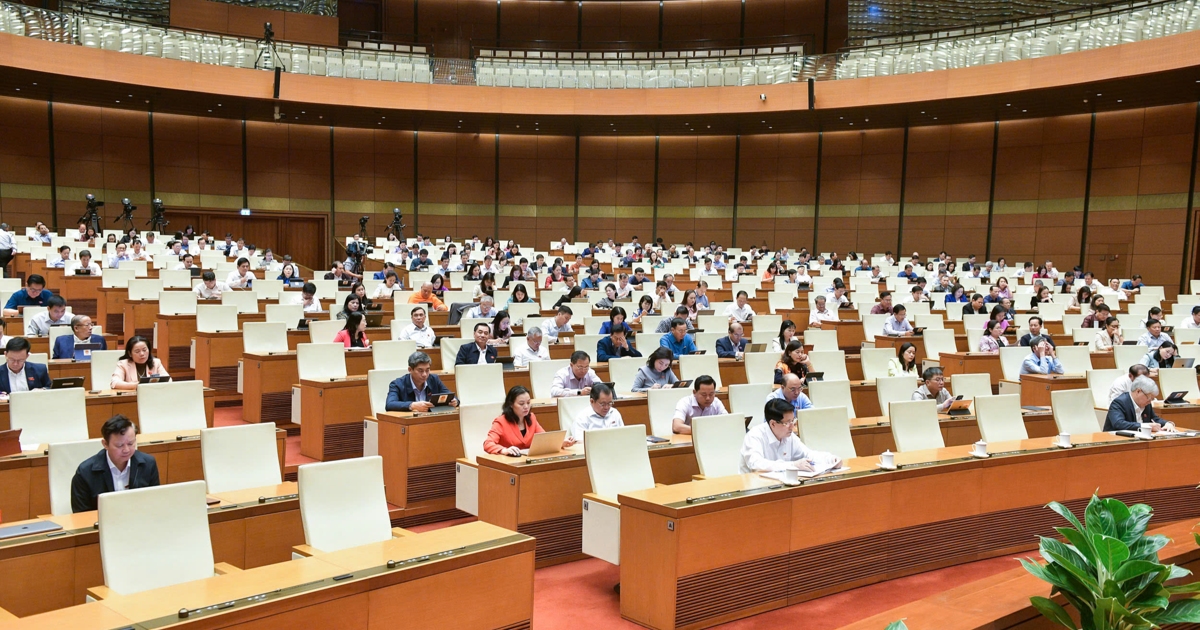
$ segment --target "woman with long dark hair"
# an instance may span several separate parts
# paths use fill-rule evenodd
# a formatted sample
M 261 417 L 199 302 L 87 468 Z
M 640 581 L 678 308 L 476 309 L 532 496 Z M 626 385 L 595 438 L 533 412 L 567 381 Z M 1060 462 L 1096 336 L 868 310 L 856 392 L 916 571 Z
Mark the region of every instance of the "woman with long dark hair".
M 515 386 L 509 390 L 502 406 L 502 413 L 494 420 L 483 445 L 485 452 L 492 454 L 501 454 L 517 457 L 522 455 L 522 449 L 529 449 L 534 435 L 545 431 L 538 423 L 535 415 L 532 411 L 531 395 L 528 389 L 522 386 Z M 562 447 L 567 448 L 576 442 L 569 436 L 563 443 Z

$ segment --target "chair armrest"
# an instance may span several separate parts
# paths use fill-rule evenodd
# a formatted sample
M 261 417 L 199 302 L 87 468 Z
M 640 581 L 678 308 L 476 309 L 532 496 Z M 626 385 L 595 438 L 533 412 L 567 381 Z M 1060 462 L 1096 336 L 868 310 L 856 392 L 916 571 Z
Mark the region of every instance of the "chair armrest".
M 398 538 L 415 535 L 414 533 L 399 527 L 395 527 L 391 529 L 391 533 L 394 538 Z
M 92 599 L 98 601 L 109 599 L 117 595 L 116 593 L 106 586 L 102 585 L 98 586 L 87 588 L 87 595 Z
M 214 565 L 214 570 L 217 575 L 224 575 L 226 574 L 242 572 L 242 569 L 225 562 L 221 562 Z
M 478 468 L 478 464 L 476 462 L 472 461 L 467 458 L 463 457 L 464 458 L 457 458 L 454 462 L 458 465 L 463 465 L 468 466 L 474 468 Z
M 583 498 L 587 500 L 596 502 L 615 508 L 619 508 L 620 504 L 614 498 L 610 498 L 595 494 L 596 493 L 584 493 Z
M 297 545 L 292 547 L 292 551 L 293 553 L 302 557 L 311 557 L 316 555 L 321 552 L 306 544 L 304 545 Z

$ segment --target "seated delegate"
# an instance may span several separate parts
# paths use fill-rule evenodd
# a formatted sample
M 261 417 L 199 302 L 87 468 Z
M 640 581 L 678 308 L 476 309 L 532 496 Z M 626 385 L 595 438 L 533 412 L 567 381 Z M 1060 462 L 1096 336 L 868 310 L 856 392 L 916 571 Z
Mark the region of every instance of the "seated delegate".
M 611 331 L 609 335 L 597 341 L 597 361 L 601 363 L 607 363 L 610 359 L 626 357 L 642 357 L 641 353 L 628 342 L 625 328 L 616 328 Z M 531 333 L 537 329 L 531 329 Z
M 125 347 L 124 355 L 117 361 L 110 383 L 111 390 L 137 390 L 140 378 L 152 376 L 169 376 L 158 358 L 153 357 L 148 340 L 141 336 L 135 336 L 130 338 Z
M 716 351 L 718 358 L 722 358 L 741 359 L 744 355 L 748 340 L 743 336 L 744 328 L 741 323 L 733 322 L 728 326 L 728 336 L 716 340 Z
M 590 368 L 590 357 L 585 351 L 575 351 L 571 356 L 569 365 L 557 371 L 554 376 L 550 392 L 553 398 L 588 395 L 593 385 L 601 382 L 595 371 Z
M 1166 421 L 1157 416 L 1153 408 L 1153 402 L 1159 392 L 1158 386 L 1149 376 L 1140 375 L 1132 379 L 1130 390 L 1116 397 L 1110 404 L 1103 428 L 1104 431 L 1138 431 L 1144 427 L 1154 431 L 1174 429 L 1174 424 Z
M 1054 346 L 1047 341 L 1045 337 L 1037 337 L 1031 340 L 1030 345 L 1032 352 L 1024 359 L 1020 371 L 1020 375 L 1031 374 L 1064 374 L 1064 369 L 1061 363 L 1057 358 Z
M 32 274 L 26 279 L 26 288 L 11 295 L 5 306 L 3 312 L 4 316 L 9 317 L 18 315 L 20 307 L 29 306 L 47 306 L 49 301 L 53 294 L 45 288 L 46 282 L 42 275 Z
M 649 355 L 645 366 L 640 367 L 635 376 L 631 391 L 636 393 L 654 389 L 668 388 L 680 381 L 671 370 L 673 356 L 670 350 L 664 347 L 659 347 Z
M 155 458 L 137 450 L 137 426 L 123 415 L 116 415 L 105 422 L 101 428 L 101 440 L 102 450 L 79 464 L 71 482 L 71 504 L 73 513 L 93 511 L 97 510 L 98 495 L 110 492 L 158 486 L 161 482 Z
M 745 473 L 764 471 L 774 472 L 788 470 L 811 471 L 818 467 L 829 469 L 840 467 L 842 460 L 833 454 L 808 448 L 795 434 L 793 430 L 796 424 L 795 414 L 792 404 L 780 399 L 768 399 L 764 407 L 765 422 L 749 430 L 744 437 L 741 453 L 740 472 Z
M 530 448 L 534 434 L 544 432 L 532 411 L 532 399 L 529 390 L 522 386 L 514 386 L 507 394 L 502 407 L 502 413 L 494 420 L 483 445 L 485 452 L 492 454 L 502 454 L 515 457 L 521 456 L 521 450 Z M 569 437 L 562 444 L 563 449 L 575 444 L 574 437 Z
M 614 391 L 602 383 L 598 383 L 591 388 L 589 409 L 581 413 L 572 426 L 572 436 L 575 442 L 582 442 L 585 434 L 588 430 L 624 427 L 623 419 L 619 411 L 613 407 Z
M 483 322 L 475 323 L 473 331 L 474 342 L 465 344 L 460 347 L 456 356 L 455 365 L 490 364 L 495 363 L 499 352 L 495 346 L 488 344 L 490 337 L 490 324 Z
M 696 378 L 693 383 L 693 394 L 680 399 L 675 408 L 673 419 L 673 432 L 679 434 L 691 434 L 691 424 L 693 417 L 704 416 L 722 415 L 727 413 L 722 401 L 716 397 L 716 382 L 710 375 L 703 375 Z
M 399 377 L 390 383 L 385 406 L 386 411 L 400 411 L 427 412 L 434 406 L 430 399 L 435 395 L 451 393 L 437 375 L 431 373 L 431 358 L 424 352 L 418 351 L 411 354 L 408 359 L 408 375 Z M 448 403 L 453 406 L 459 405 L 455 396 Z
M 60 335 L 55 341 L 52 353 L 52 359 L 74 359 L 74 345 L 89 343 L 99 344 L 99 350 L 107 350 L 106 341 L 102 335 L 92 334 L 93 326 L 91 318 L 86 315 L 75 315 L 70 322 L 73 335 Z
M 14 337 L 9 340 L 5 347 L 5 356 L 6 370 L 0 370 L 0 392 L 6 394 L 29 391 L 37 389 L 48 389 L 51 385 L 47 366 L 27 361 L 31 346 L 28 340 L 23 337 Z

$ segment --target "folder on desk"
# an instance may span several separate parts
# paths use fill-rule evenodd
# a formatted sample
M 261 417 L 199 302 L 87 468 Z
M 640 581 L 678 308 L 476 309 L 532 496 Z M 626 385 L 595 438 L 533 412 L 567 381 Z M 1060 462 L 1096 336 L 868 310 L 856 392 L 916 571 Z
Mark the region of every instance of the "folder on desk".
M 102 349 L 99 343 L 80 343 L 76 342 L 74 346 L 74 361 L 90 361 L 92 352 Z

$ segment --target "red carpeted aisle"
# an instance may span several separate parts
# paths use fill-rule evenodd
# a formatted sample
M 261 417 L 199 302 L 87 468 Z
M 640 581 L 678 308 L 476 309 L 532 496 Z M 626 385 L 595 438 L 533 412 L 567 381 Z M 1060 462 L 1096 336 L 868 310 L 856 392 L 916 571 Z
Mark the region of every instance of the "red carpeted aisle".
M 719 627 L 742 630 L 790 627 L 806 630 L 832 630 L 910 602 L 1017 567 L 1013 557 L 1001 557 L 938 570 L 851 590 L 726 624 Z M 619 596 L 611 589 L 619 580 L 619 568 L 599 560 L 589 559 L 538 570 L 535 574 L 534 625 L 540 630 L 580 630 L 633 629 L 641 626 L 620 619 Z M 292 467 L 316 461 L 300 455 L 299 435 L 286 440 L 285 466 Z M 216 409 L 214 424 L 218 426 L 241 424 L 241 407 Z M 464 519 L 410 528 L 416 533 L 471 521 Z

